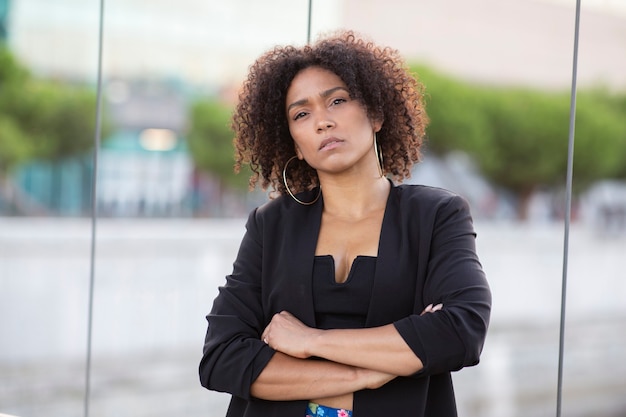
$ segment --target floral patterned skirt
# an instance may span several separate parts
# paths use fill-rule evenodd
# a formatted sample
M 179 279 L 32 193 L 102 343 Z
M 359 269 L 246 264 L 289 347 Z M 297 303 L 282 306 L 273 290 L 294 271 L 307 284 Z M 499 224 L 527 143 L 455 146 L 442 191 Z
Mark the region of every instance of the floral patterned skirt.
M 309 402 L 307 408 L 306 417 L 352 417 L 352 410 L 339 409 L 325 406 L 310 402 Z

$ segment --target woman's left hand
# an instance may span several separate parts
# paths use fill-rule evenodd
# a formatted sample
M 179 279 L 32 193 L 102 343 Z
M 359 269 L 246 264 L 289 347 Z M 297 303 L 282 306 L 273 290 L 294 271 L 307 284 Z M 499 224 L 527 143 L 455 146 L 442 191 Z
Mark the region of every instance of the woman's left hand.
M 427 313 L 433 313 L 442 309 L 444 304 L 440 303 L 436 305 L 430 304 L 424 309 L 420 315 L 421 316 L 422 316 Z
M 274 315 L 271 321 L 262 333 L 261 339 L 272 348 L 276 350 L 296 358 L 307 358 L 311 356 L 308 352 L 312 339 L 324 331 L 307 326 L 290 313 L 286 311 L 283 311 Z

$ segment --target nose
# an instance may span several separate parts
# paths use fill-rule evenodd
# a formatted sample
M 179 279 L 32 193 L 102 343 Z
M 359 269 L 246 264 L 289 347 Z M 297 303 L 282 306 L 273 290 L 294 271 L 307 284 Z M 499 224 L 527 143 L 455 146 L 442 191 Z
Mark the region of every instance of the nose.
M 335 126 L 335 123 L 329 118 L 325 115 L 319 119 L 317 123 L 317 130 L 318 132 L 322 132 L 327 130 Z

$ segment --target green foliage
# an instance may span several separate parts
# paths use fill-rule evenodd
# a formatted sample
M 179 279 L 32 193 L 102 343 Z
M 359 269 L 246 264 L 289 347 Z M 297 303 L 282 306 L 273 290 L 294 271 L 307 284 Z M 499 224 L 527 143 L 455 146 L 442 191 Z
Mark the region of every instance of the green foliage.
M 10 52 L 4 43 L 0 43 L 0 81 L 2 81 L 1 87 L 3 92 L 10 88 L 13 86 L 22 84 L 29 76 L 28 72 L 21 66 Z
M 31 153 L 30 144 L 21 129 L 16 124 L 13 119 L 6 116 L 0 112 L 0 179 L 10 169 L 16 165 L 28 159 Z
M 626 179 L 626 94 L 614 94 L 601 90 L 591 90 L 580 93 L 577 98 L 576 141 L 574 167 L 576 173 L 591 181 L 606 178 L 615 178 Z
M 29 152 L 28 147 L 25 140 L 25 136 L 17 123 L 11 116 L 11 104 L 18 95 L 19 86 L 23 85 L 29 74 L 21 67 L 17 63 L 4 44 L 0 44 L 0 177 L 17 164 L 26 158 Z
M 444 154 L 453 150 L 464 150 L 474 157 L 485 176 L 493 183 L 515 192 L 520 197 L 527 195 L 537 186 L 563 184 L 566 174 L 570 102 L 569 92 L 549 92 L 527 89 L 472 85 L 437 74 L 425 68 L 416 67 L 419 77 L 426 86 L 427 112 L 432 120 L 428 130 L 428 148 L 437 154 Z M 575 184 L 579 190 L 596 180 L 604 178 L 626 178 L 626 95 L 612 95 L 602 90 L 591 90 L 578 93 L 575 132 L 575 153 L 574 166 Z
M 235 176 L 234 171 L 234 157 L 233 132 L 230 127 L 232 108 L 215 100 L 202 100 L 194 103 L 191 109 L 191 122 L 187 137 L 189 148 L 193 159 L 197 167 L 202 170 L 213 174 L 220 178 L 228 186 L 239 189 L 247 189 L 250 172 L 242 168 L 242 172 Z
M 427 148 L 437 154 L 443 154 L 454 149 L 472 152 L 476 149 L 486 149 L 491 136 L 490 127 L 485 113 L 481 110 L 483 97 L 476 93 L 476 89 L 472 85 L 462 83 L 424 68 L 418 70 L 420 80 L 426 84 L 426 110 L 430 118 L 430 122 L 427 133 L 428 139 L 426 144 Z
M 550 92 L 521 88 L 484 86 L 462 82 L 422 67 L 416 67 L 416 72 L 426 87 L 427 112 L 431 120 L 427 133 L 427 149 L 441 155 L 454 150 L 462 150 L 473 156 L 484 175 L 493 183 L 517 194 L 522 200 L 539 186 L 561 186 L 565 182 L 569 128 L 570 92 Z M 606 91 L 596 89 L 578 92 L 575 136 L 574 185 L 580 191 L 594 181 L 606 178 L 626 178 L 626 95 L 612 94 Z M 230 123 L 231 108 L 216 101 L 198 101 L 191 110 L 191 126 L 188 136 L 190 150 L 197 166 L 220 177 L 228 185 L 244 189 L 247 185 L 249 171 L 237 176 L 233 174 L 234 153 Z
M 493 90 L 489 92 L 490 99 L 485 102 L 483 109 L 491 127 L 490 149 L 476 149 L 473 155 L 483 155 L 487 156 L 479 159 L 479 165 L 491 180 L 519 194 L 529 193 L 536 185 L 551 185 L 564 178 L 567 161 L 568 115 L 568 102 L 566 97 L 539 94 L 535 92 L 523 90 L 514 90 L 505 95 Z
M 574 173 L 581 179 L 583 187 L 593 181 L 606 178 L 626 178 L 626 106 L 621 107 L 614 105 L 614 98 L 598 96 L 593 92 L 582 92 L 577 99 L 577 109 L 575 131 L 575 146 Z
M 0 46 L 0 153 L 0 175 L 4 175 L 17 164 L 32 159 L 55 160 L 83 153 L 92 148 L 95 129 L 96 99 L 94 92 L 86 88 L 67 85 L 33 78 L 15 59 L 6 48 Z
M 64 86 L 50 82 L 39 82 L 28 83 L 24 89 L 24 95 L 13 107 L 13 114 L 18 123 L 33 142 L 33 157 L 46 160 L 57 160 L 65 157 L 82 153 L 90 149 L 93 145 L 93 137 L 95 129 L 96 99 L 92 92 L 75 87 Z

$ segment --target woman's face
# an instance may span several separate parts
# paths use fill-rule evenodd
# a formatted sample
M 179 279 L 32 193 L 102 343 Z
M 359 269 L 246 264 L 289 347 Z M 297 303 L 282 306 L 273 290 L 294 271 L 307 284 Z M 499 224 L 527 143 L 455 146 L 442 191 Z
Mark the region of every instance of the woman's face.
M 345 83 L 334 73 L 319 67 L 309 67 L 298 73 L 294 78 L 287 92 L 286 101 L 286 110 L 290 132 L 295 144 L 297 156 L 301 159 L 305 159 L 309 165 L 318 170 L 318 175 L 323 172 L 334 173 L 357 169 L 373 169 L 374 173 L 378 172 L 373 146 L 374 132 L 380 130 L 381 123 L 372 123 L 368 117 L 365 107 L 359 101 L 351 99 Z

